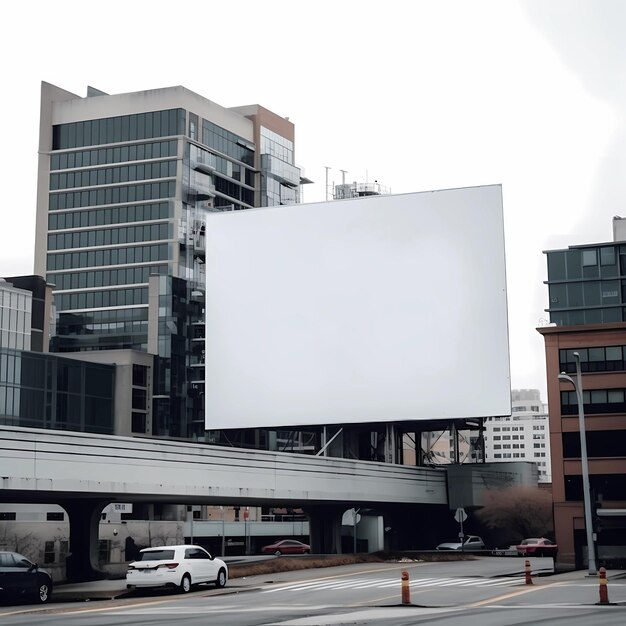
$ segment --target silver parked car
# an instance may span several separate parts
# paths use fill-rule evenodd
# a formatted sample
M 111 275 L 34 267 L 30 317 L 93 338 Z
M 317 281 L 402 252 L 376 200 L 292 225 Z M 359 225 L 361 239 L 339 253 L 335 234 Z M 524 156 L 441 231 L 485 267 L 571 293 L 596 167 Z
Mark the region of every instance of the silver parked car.
M 188 593 L 194 585 L 205 583 L 212 583 L 219 587 L 224 587 L 228 579 L 228 567 L 224 561 L 211 555 L 202 547 L 195 545 L 178 545 L 147 548 L 141 550 L 137 559 L 128 565 L 126 578 L 127 588 L 176 587 L 183 593 Z
M 462 543 L 460 542 L 452 542 L 442 543 L 436 546 L 436 550 L 458 550 L 456 551 L 464 550 L 469 551 L 480 550 L 484 550 L 486 547 L 483 541 L 479 536 L 467 535 Z

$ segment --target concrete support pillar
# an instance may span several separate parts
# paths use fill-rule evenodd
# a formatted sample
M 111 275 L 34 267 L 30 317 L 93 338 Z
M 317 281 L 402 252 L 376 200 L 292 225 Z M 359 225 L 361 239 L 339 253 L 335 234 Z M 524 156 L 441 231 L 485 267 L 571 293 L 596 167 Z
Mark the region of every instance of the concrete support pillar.
M 98 549 L 99 527 L 102 510 L 110 502 L 97 499 L 74 499 L 58 502 L 68 514 L 70 530 L 69 554 L 66 560 L 66 577 L 69 582 L 82 582 L 104 578 L 105 574 L 98 569 Z
M 314 505 L 306 508 L 305 512 L 309 520 L 309 525 L 311 552 L 315 554 L 342 554 L 341 535 L 341 529 L 343 513 L 346 509 L 345 506 L 327 505 Z

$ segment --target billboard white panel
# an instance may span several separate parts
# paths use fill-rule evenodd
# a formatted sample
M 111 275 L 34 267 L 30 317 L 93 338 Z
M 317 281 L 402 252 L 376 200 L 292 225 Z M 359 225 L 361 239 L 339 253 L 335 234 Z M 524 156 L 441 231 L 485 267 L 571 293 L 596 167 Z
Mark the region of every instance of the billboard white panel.
M 501 186 L 495 185 L 211 214 L 207 227 L 206 344 L 206 428 L 215 429 L 479 417 L 510 414 L 510 380 L 503 218 Z

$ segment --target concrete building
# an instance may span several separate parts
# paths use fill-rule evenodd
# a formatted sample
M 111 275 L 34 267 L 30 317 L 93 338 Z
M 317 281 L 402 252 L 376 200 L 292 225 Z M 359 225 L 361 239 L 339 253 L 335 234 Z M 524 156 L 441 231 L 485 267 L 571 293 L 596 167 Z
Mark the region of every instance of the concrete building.
M 512 416 L 486 418 L 484 425 L 484 453 L 486 462 L 519 461 L 527 461 L 537 464 L 539 483 L 551 483 L 551 474 L 549 429 L 549 422 L 547 406 L 540 398 L 539 390 L 535 389 L 512 390 Z
M 545 342 L 555 527 L 556 539 L 559 546 L 559 560 L 568 565 L 582 567 L 587 559 L 587 545 L 585 532 L 578 405 L 576 390 L 568 383 L 558 381 L 558 374 L 563 371 L 576 379 L 576 352 L 580 359 L 581 378 L 594 531 L 597 537 L 597 555 L 600 564 L 623 563 L 626 558 L 626 320 L 624 281 L 626 277 L 626 238 L 622 218 L 614 218 L 614 242 L 574 246 L 560 250 L 546 251 L 548 275 L 550 325 L 538 328 Z

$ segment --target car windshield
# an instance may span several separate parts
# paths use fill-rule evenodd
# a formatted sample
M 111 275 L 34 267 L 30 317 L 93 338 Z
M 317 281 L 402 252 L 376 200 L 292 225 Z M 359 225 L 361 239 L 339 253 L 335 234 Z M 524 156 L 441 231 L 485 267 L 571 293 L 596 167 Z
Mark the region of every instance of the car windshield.
M 532 544 L 539 543 L 539 539 L 534 539 L 530 538 L 532 539 L 526 539 L 521 542 L 521 545 L 527 545 Z
M 169 560 L 174 559 L 175 550 L 167 550 L 152 550 L 140 553 L 136 561 L 146 561 L 165 560 Z

